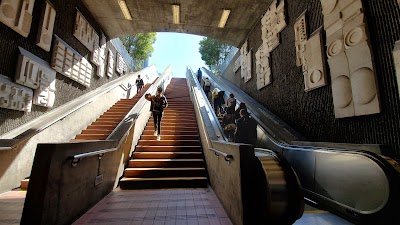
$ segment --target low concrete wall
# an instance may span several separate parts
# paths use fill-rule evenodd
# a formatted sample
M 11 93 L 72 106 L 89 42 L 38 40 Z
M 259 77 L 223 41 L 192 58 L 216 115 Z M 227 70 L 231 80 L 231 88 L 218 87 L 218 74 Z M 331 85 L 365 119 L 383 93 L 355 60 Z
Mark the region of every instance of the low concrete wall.
M 72 161 L 69 157 L 78 154 L 103 149 L 113 148 L 117 145 L 117 141 L 95 141 L 93 142 L 71 143 L 47 144 L 39 144 L 36 153 L 25 203 L 22 217 L 21 224 L 49 224 L 58 225 L 71 224 L 88 209 L 99 201 L 113 189 L 121 156 L 124 149 L 123 145 L 116 151 L 104 154 L 100 160 L 97 155 L 84 158 L 73 168 Z M 95 178 L 99 175 L 103 175 L 103 182 L 95 187 Z
M 126 91 L 119 87 L 117 87 L 96 99 L 92 102 L 71 114 L 34 136 L 24 144 L 19 145 L 16 149 L 5 151 L 0 151 L 0 193 L 3 193 L 20 186 L 20 181 L 24 179 L 30 175 L 37 144 L 40 143 L 46 143 L 67 142 L 73 138 L 94 121 L 105 111 L 120 99 L 126 97 Z

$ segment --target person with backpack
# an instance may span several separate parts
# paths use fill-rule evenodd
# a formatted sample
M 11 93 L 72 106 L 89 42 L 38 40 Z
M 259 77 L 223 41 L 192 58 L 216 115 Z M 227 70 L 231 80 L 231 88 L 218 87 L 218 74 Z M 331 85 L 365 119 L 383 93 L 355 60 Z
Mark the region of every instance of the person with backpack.
M 168 106 L 167 100 L 165 96 L 162 93 L 163 90 L 162 87 L 158 87 L 157 89 L 157 93 L 154 97 L 150 94 L 146 94 L 145 97 L 148 101 L 151 101 L 150 112 L 151 110 L 154 122 L 154 127 L 155 131 L 154 132 L 154 136 L 157 136 L 157 140 L 161 140 L 161 122 L 163 114 L 164 109 Z
M 237 121 L 235 133 L 235 142 L 238 143 L 243 143 L 255 145 L 257 140 L 257 130 L 256 132 L 257 127 L 257 123 L 253 118 L 249 116 L 249 114 L 246 109 L 241 109 L 240 112 L 240 116 L 241 118 Z
M 247 107 L 245 103 L 243 102 L 242 101 L 239 105 L 238 109 L 235 111 L 235 119 L 236 121 L 241 118 L 240 116 L 240 112 L 243 108 L 244 109 L 247 111 Z
M 142 89 L 144 85 L 143 79 L 140 78 L 140 76 L 139 74 L 135 82 L 135 83 L 137 87 L 137 94 L 140 94 Z
M 211 82 L 207 76 L 204 81 L 204 84 L 203 89 L 208 99 L 209 96 L 210 91 L 211 93 L 210 87 L 211 89 Z

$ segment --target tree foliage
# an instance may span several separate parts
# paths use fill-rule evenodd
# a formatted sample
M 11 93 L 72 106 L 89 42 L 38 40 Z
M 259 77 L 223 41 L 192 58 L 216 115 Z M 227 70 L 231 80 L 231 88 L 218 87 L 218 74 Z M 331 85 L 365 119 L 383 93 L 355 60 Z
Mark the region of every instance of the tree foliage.
M 199 42 L 200 48 L 199 46 L 199 51 L 201 55 L 201 59 L 208 65 L 211 71 L 216 72 L 217 72 L 224 61 L 229 52 L 231 48 L 231 46 L 220 42 L 216 40 L 211 38 L 205 37 Z
M 155 43 L 156 39 L 156 33 L 138 33 L 140 34 L 126 36 L 120 38 L 126 49 L 131 56 L 135 63 L 137 68 L 141 69 L 143 62 L 148 58 L 149 58 L 154 50 L 152 45 Z

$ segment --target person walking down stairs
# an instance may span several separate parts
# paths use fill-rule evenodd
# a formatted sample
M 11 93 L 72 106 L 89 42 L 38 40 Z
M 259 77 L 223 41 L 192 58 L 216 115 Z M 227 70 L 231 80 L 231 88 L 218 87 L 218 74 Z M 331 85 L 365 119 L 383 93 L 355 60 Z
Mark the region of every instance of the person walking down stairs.
M 168 105 L 166 97 L 162 94 L 163 89 L 161 88 L 163 87 L 158 87 L 157 89 L 157 93 L 154 97 L 150 94 L 146 94 L 145 97 L 147 100 L 151 101 L 150 111 L 152 111 L 152 113 L 154 121 L 154 136 L 157 136 L 157 140 L 161 140 L 161 122 L 164 110 L 167 106 Z

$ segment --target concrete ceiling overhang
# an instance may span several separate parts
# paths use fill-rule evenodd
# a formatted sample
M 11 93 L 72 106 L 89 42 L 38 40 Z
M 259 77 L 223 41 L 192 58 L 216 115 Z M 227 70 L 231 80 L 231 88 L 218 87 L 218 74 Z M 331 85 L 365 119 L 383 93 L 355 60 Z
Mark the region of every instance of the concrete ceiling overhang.
M 83 0 L 83 1 L 97 21 L 102 27 L 104 31 L 110 38 L 114 38 L 138 33 L 157 32 L 174 32 L 194 34 L 213 38 L 229 44 L 238 47 L 243 43 L 248 34 L 257 22 L 259 22 L 262 15 L 267 9 L 270 3 L 268 0 L 169 0 L 126 0 L 126 3 L 131 13 L 133 20 L 126 20 L 120 8 L 117 0 Z M 180 4 L 180 24 L 173 24 L 172 4 Z M 229 18 L 224 28 L 218 28 L 223 9 L 230 9 L 231 11 Z

